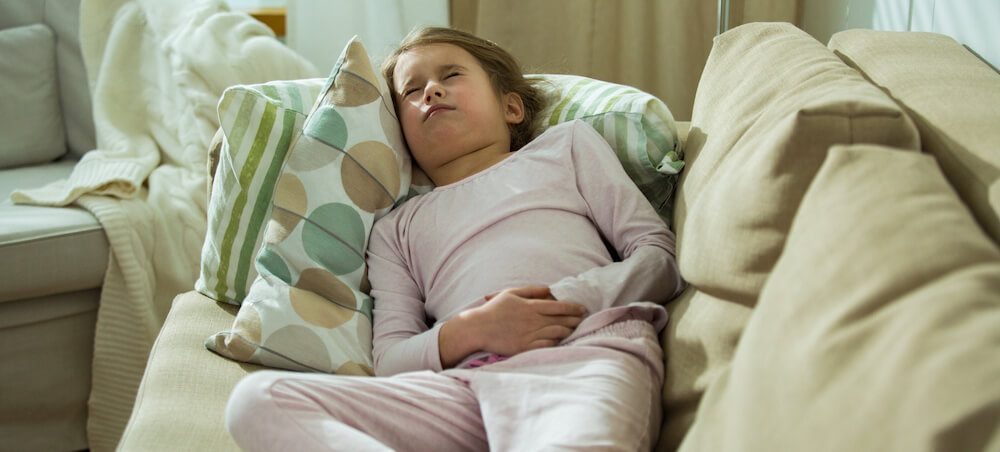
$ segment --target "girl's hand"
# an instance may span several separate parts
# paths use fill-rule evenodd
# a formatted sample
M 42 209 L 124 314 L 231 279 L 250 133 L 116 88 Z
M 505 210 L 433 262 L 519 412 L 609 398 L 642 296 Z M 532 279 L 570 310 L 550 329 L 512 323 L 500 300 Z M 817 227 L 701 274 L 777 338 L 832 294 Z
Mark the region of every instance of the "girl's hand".
M 443 368 L 452 367 L 470 354 L 478 350 L 509 356 L 528 350 L 554 346 L 571 334 L 587 314 L 586 308 L 578 303 L 555 300 L 547 287 L 523 287 L 506 290 L 486 297 L 487 302 L 483 305 L 463 312 L 445 323 L 439 333 L 439 352 Z
M 587 314 L 586 308 L 578 303 L 556 300 L 547 287 L 523 287 L 503 291 L 486 297 L 488 303 L 469 311 L 477 311 L 473 315 L 479 318 L 478 334 L 483 342 L 482 349 L 489 352 L 509 356 L 528 350 L 554 346 L 573 332 Z

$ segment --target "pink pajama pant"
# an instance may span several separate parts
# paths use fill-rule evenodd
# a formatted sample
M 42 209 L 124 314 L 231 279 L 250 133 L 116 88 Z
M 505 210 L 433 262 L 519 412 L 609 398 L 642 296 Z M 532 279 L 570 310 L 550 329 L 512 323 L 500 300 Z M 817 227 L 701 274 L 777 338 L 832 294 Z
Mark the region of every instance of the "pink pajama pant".
M 280 450 L 413 451 L 649 450 L 656 442 L 660 426 L 660 406 L 663 371 L 662 352 L 653 326 L 644 320 L 621 320 L 560 346 L 521 353 L 506 360 L 473 369 L 451 369 L 441 372 L 419 371 L 378 378 L 274 371 L 259 371 L 245 377 L 232 392 L 227 409 L 227 427 L 239 446 L 246 450 L 276 451 Z

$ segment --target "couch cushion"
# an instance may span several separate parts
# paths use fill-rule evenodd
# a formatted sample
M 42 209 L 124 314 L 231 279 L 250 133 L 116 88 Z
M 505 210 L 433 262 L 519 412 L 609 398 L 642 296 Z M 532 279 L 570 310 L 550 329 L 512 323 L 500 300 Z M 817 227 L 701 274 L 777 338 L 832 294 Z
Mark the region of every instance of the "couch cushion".
M 671 320 L 660 336 L 667 367 L 662 395 L 664 415 L 657 450 L 676 450 L 692 423 L 701 397 L 708 386 L 728 367 L 745 326 L 752 312 L 751 308 L 735 302 L 714 297 L 689 286 L 685 291 L 666 306 Z
M 684 298 L 671 303 L 671 326 L 661 338 L 667 356 L 664 430 L 660 448 L 674 448 L 690 423 L 700 395 L 718 369 L 726 365 L 768 275 L 783 250 L 788 229 L 804 193 L 832 144 L 860 142 L 886 143 L 918 149 L 917 129 L 890 98 L 865 80 L 812 37 L 789 24 L 757 23 L 738 27 L 717 37 L 700 82 L 684 149 L 687 168 L 683 171 L 675 202 L 678 259 L 682 274 L 696 294 L 687 303 Z
M 793 223 L 785 250 L 766 284 L 729 368 L 709 386 L 681 451 L 869 450 L 874 451 L 975 451 L 1000 449 L 1000 327 L 1000 250 L 982 232 L 930 156 L 875 146 L 838 146 L 833 149 L 805 197 Z
M 55 35 L 49 27 L 42 23 L 0 30 L 0 60 L 5 62 L 0 68 L 0 124 L 0 168 L 49 162 L 66 153 L 65 131 L 59 100 L 55 53 Z
M 87 77 L 80 49 L 79 34 L 79 18 L 80 0 L 13 0 L 0 2 L 0 29 L 39 23 L 47 24 L 55 33 L 56 41 L 56 66 L 58 73 L 60 100 L 69 153 L 78 159 L 86 152 L 95 148 L 95 131 Z
M 68 160 L 50 164 L 0 170 L 0 266 L 6 273 L 0 286 L 0 302 L 44 295 L 101 287 L 109 258 L 109 244 L 101 225 L 91 213 L 77 206 L 51 207 L 16 205 L 7 198 L 14 189 L 40 186 L 69 176 L 75 162 Z
M 878 143 L 919 150 L 919 139 L 912 123 L 891 99 L 864 79 L 811 36 L 789 24 L 755 23 L 735 28 L 717 38 L 702 76 L 696 97 L 686 151 L 689 166 L 683 177 L 676 209 L 679 265 L 684 278 L 704 292 L 752 306 L 782 249 L 788 227 L 805 190 L 833 143 Z
M 1000 243 L 1000 129 L 1000 74 L 950 37 L 934 33 L 894 32 L 867 30 L 850 30 L 833 35 L 828 46 L 846 62 L 856 68 L 901 104 L 919 128 L 924 150 L 936 156 L 949 181 L 972 210 L 981 226 L 990 234 L 995 242 Z
M 256 365 L 223 359 L 203 347 L 204 338 L 233 324 L 237 307 L 216 302 L 198 292 L 192 291 L 177 296 L 151 351 L 130 419 L 118 448 L 127 451 L 179 451 L 184 450 L 239 451 L 225 427 L 225 408 L 232 388 L 245 374 L 261 368 Z

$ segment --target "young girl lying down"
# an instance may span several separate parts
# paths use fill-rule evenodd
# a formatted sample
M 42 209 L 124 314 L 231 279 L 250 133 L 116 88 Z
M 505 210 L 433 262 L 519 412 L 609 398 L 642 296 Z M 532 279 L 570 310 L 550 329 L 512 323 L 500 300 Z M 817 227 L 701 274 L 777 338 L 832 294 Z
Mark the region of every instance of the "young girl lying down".
M 529 142 L 534 115 L 543 107 L 539 92 L 508 53 L 492 43 L 453 29 L 428 28 L 408 37 L 383 66 L 406 142 L 416 162 L 437 186 L 433 191 L 410 200 L 374 224 L 367 259 L 374 303 L 374 361 L 377 378 L 271 371 L 254 372 L 237 385 L 227 410 L 228 428 L 240 446 L 249 450 L 418 450 L 422 451 L 598 449 L 603 450 L 648 450 L 655 444 L 660 426 L 660 391 L 663 381 L 663 358 L 657 335 L 667 321 L 662 304 L 683 289 L 674 255 L 674 237 L 624 171 L 607 142 L 587 124 L 577 121 L 555 126 Z M 604 238 L 621 260 L 614 260 Z

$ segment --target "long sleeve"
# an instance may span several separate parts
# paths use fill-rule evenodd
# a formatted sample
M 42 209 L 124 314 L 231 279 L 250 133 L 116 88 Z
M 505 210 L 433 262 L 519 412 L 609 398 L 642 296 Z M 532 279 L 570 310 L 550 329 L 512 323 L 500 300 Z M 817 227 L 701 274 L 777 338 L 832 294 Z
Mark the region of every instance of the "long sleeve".
M 432 328 L 427 325 L 424 301 L 419 287 L 405 264 L 401 241 L 396 233 L 392 216 L 377 221 L 370 240 L 367 259 L 369 278 L 373 288 L 372 295 L 375 300 L 373 332 L 373 356 L 376 375 L 383 376 L 414 370 L 442 370 L 438 346 L 438 333 L 441 323 Z
M 637 301 L 664 303 L 678 294 L 684 287 L 675 258 L 675 236 L 659 218 L 652 207 L 625 173 L 610 147 L 599 134 L 586 124 L 578 123 L 575 127 L 571 154 L 578 188 L 590 211 L 590 216 L 602 234 L 616 250 L 622 261 L 591 269 L 578 275 L 565 278 L 550 286 L 553 294 L 557 299 L 579 302 L 592 308 L 598 306 L 605 308 L 620 306 Z

